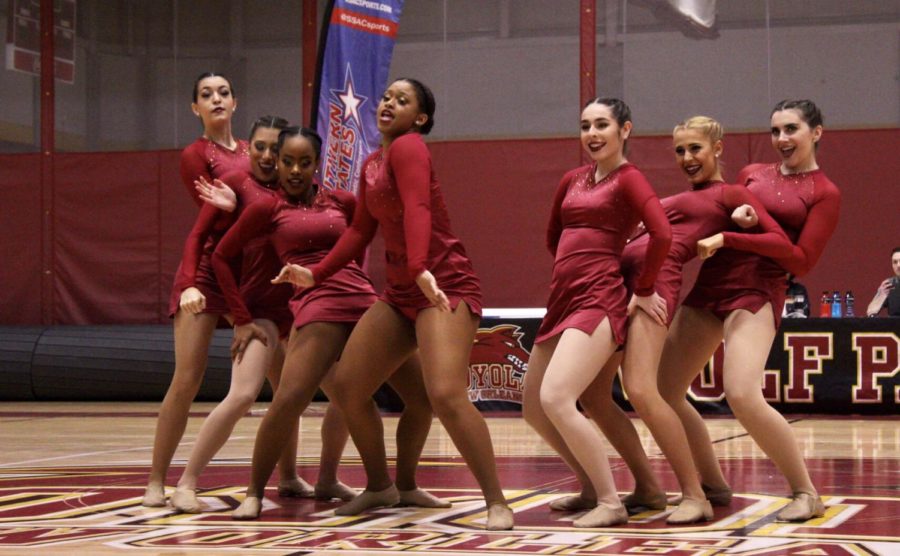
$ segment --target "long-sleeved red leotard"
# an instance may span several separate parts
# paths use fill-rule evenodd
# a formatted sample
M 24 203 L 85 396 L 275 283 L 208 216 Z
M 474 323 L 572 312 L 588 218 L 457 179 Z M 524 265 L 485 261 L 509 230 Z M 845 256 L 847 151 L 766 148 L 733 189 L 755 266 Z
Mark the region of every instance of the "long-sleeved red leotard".
M 385 241 L 387 285 L 382 299 L 402 312 L 408 318 L 414 321 L 418 311 L 432 306 L 414 281 L 424 269 L 432 273 L 454 309 L 463 300 L 474 314 L 480 314 L 482 307 L 480 284 L 461 243 L 452 232 L 445 204 L 433 170 L 430 154 L 419 133 L 409 133 L 394 140 L 387 150 L 379 149 L 365 161 L 361 174 L 359 199 L 351 226 L 324 260 L 311 269 L 316 283 L 320 283 L 361 253 L 371 240 L 380 224 Z
M 178 269 L 170 301 L 170 316 L 177 311 L 181 294 L 188 287 L 197 287 L 206 298 L 205 312 L 216 314 L 227 314 L 229 310 L 227 300 L 222 296 L 211 261 L 212 254 L 222 237 L 234 221 L 246 208 L 263 199 L 272 198 L 276 193 L 245 171 L 234 171 L 220 177 L 235 193 L 238 201 L 234 213 L 223 212 L 209 205 L 203 206 L 186 241 L 182 260 Z M 281 267 L 277 256 L 267 242 L 248 245 L 241 258 L 233 260 L 235 275 L 241 276 L 241 289 L 246 295 L 255 318 L 266 318 L 275 322 L 283 334 L 290 330 L 291 316 L 286 304 L 292 293 L 290 286 L 275 286 L 269 282 Z
M 722 249 L 703 264 L 696 284 L 684 302 L 688 306 L 708 309 L 723 320 L 732 310 L 743 309 L 755 313 L 767 303 L 771 303 L 777 327 L 780 323 L 780 316 L 786 289 L 786 270 L 801 277 L 814 266 L 837 225 L 840 205 L 840 191 L 820 170 L 789 175 L 782 175 L 779 163 L 750 165 L 741 171 L 739 178 L 781 227 L 793 243 L 789 256 L 773 259 L 743 250 L 748 248 L 748 237 L 742 234 L 725 233 L 725 245 L 729 249 Z
M 323 259 L 334 246 L 352 218 L 356 201 L 350 192 L 319 190 L 310 206 L 290 202 L 282 194 L 275 198 L 269 198 L 248 207 L 219 243 L 213 256 L 213 266 L 237 325 L 249 323 L 254 315 L 246 302 L 246 293 L 238 288 L 229 260 L 239 256 L 246 247 L 261 240 L 271 244 L 284 264 L 292 263 L 304 266 L 314 265 Z M 352 261 L 329 279 L 310 288 L 296 291 L 290 301 L 294 327 L 299 328 L 311 322 L 344 322 L 355 323 L 376 299 L 371 283 L 356 262 Z
M 249 145 L 247 141 L 238 140 L 235 150 L 230 150 L 204 137 L 200 137 L 182 151 L 180 165 L 180 173 L 183 183 L 191 197 L 198 206 L 203 204 L 195 188 L 194 181 L 202 177 L 210 182 L 234 171 L 249 172 Z
M 587 166 L 566 173 L 557 188 L 547 235 L 548 248 L 555 258 L 546 315 L 539 329 L 535 343 L 540 343 L 573 327 L 591 335 L 605 317 L 609 319 L 616 342 L 621 344 L 625 342 L 627 295 L 620 269 L 621 256 L 627 240 L 633 233 L 638 223 L 643 221 L 649 234 L 644 267 L 635 281 L 635 292 L 642 296 L 653 293 L 657 274 L 667 255 L 671 241 L 670 227 L 656 194 L 641 172 L 633 164 L 625 163 L 598 182 L 594 181 L 595 165 Z
M 731 218 L 732 211 L 745 203 L 753 206 L 759 217 L 759 227 L 762 233 L 735 234 L 741 236 L 748 250 L 769 257 L 785 257 L 791 252 L 791 243 L 780 227 L 750 192 L 743 185 L 730 185 L 719 182 L 708 182 L 694 187 L 690 190 L 662 199 L 661 203 L 671 226 L 672 240 L 670 251 L 657 276 L 655 291 L 667 301 L 669 323 L 675 314 L 681 287 L 683 265 L 697 256 L 697 241 L 720 232 L 725 232 L 734 227 Z M 647 234 L 642 233 L 625 246 L 622 259 L 622 269 L 627 289 L 633 290 L 635 281 L 643 266 L 643 258 L 649 238 Z

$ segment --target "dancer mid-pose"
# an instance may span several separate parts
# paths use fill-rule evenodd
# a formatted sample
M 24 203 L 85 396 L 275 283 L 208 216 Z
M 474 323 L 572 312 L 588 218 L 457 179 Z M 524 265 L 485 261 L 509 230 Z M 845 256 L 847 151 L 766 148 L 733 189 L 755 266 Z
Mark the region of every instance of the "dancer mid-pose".
M 370 401 L 371 394 L 419 347 L 427 393 L 435 411 L 479 483 L 488 506 L 487 529 L 511 529 L 514 515 L 507 505 L 497 477 L 492 444 L 485 421 L 467 397 L 468 364 L 482 303 L 479 283 L 461 243 L 451 232 L 446 208 L 433 171 L 430 154 L 421 137 L 434 126 L 435 99 L 428 88 L 414 79 L 398 79 L 388 86 L 377 107 L 377 124 L 382 136 L 382 147 L 368 158 L 362 170 L 359 199 L 352 224 L 328 256 L 311 269 L 295 265 L 285 267 L 282 277 L 304 288 L 326 283 L 331 276 L 365 250 L 381 223 L 385 240 L 387 275 L 387 287 L 382 297 L 366 312 L 352 332 L 336 369 L 335 386 L 336 400 L 344 414 L 368 475 L 366 491 L 336 512 L 340 514 L 356 514 L 368 508 L 396 503 L 399 495 L 388 474 L 381 420 Z
M 601 527 L 627 522 L 628 515 L 617 495 L 611 471 L 599 432 L 577 409 L 576 400 L 592 382 L 618 346 L 625 342 L 628 296 L 620 269 L 621 251 L 641 220 L 650 234 L 642 272 L 635 281 L 634 303 L 661 324 L 667 319 L 666 301 L 653 290 L 657 274 L 665 259 L 671 240 L 670 227 L 657 196 L 641 172 L 625 160 L 625 145 L 632 128 L 630 109 L 619 99 L 601 98 L 591 101 L 581 113 L 581 143 L 595 163 L 566 173 L 556 191 L 548 233 L 548 247 L 555 257 L 547 313 L 538 332 L 526 374 L 524 413 L 529 424 L 567 460 L 583 484 L 591 484 L 598 506 L 574 522 L 576 527 Z
M 771 113 L 771 140 L 782 161 L 772 164 L 751 165 L 741 171 L 739 178 L 785 231 L 793 243 L 789 257 L 770 259 L 745 250 L 752 249 L 752 237 L 727 231 L 700 241 L 701 256 L 711 254 L 721 247 L 726 247 L 704 263 L 696 284 L 675 317 L 665 345 L 659 370 L 660 391 L 682 420 L 702 482 L 717 491 L 729 490 L 702 418 L 684 397 L 689 385 L 724 339 L 726 345 L 723 371 L 725 396 L 736 418 L 785 476 L 793 492 L 793 500 L 777 515 L 780 520 L 801 521 L 822 515 L 825 509 L 810 478 L 794 433 L 785 419 L 765 401 L 760 387 L 766 360 L 778 326 L 786 288 L 786 270 L 799 277 L 813 268 L 838 223 L 840 192 L 818 167 L 815 150 L 822 133 L 822 115 L 814 103 L 808 100 L 780 101 Z
M 284 264 L 315 264 L 327 254 L 350 221 L 356 201 L 351 192 L 320 190 L 313 177 L 318 166 L 321 140 L 314 131 L 303 128 L 286 128 L 278 137 L 278 170 L 281 192 L 248 207 L 220 242 L 213 256 L 217 276 L 234 315 L 237 336 L 254 321 L 247 294 L 239 289 L 229 263 L 261 239 L 274 246 Z M 253 519 L 259 516 L 265 485 L 285 444 L 297 436 L 293 428 L 342 350 L 355 322 L 376 299 L 370 282 L 356 263 L 352 262 L 323 284 L 307 290 L 298 290 L 289 302 L 293 317 L 293 327 L 280 383 L 272 403 L 259 428 L 254 450 L 252 476 L 246 499 L 234 513 L 236 519 Z M 447 503 L 418 488 L 415 483 L 415 468 L 431 424 L 432 414 L 424 390 L 416 356 L 412 354 L 411 359 L 403 364 L 391 384 L 400 393 L 405 405 L 398 428 L 398 483 L 401 487 L 400 503 L 429 507 L 449 507 Z M 315 490 L 317 497 L 351 499 L 356 493 L 341 483 L 324 484 L 321 479 Z M 325 391 L 333 396 L 333 390 L 326 379 Z
M 747 206 L 754 207 L 763 233 L 749 234 L 747 243 L 759 253 L 768 256 L 787 256 L 791 248 L 787 236 L 744 186 L 723 184 L 718 160 L 723 149 L 721 124 L 710 118 L 697 116 L 679 124 L 674 128 L 673 139 L 676 162 L 691 184 L 691 190 L 661 200 L 672 230 L 672 247 L 657 277 L 656 289 L 666 302 L 669 319 L 675 314 L 681 285 L 683 265 L 697 256 L 697 242 L 712 234 L 732 228 L 732 215 L 742 223 Z M 630 402 L 645 423 L 675 472 L 684 496 L 678 507 L 666 520 L 671 524 L 682 524 L 711 519 L 713 513 L 697 475 L 684 430 L 677 415 L 663 399 L 657 385 L 657 370 L 667 331 L 668 320 L 663 322 L 642 311 L 633 311 L 630 316 L 622 373 L 624 388 Z M 604 433 L 632 470 L 636 480 L 635 492 L 622 501 L 630 511 L 666 508 L 666 496 L 657 483 L 632 423 L 612 399 L 612 383 L 623 357 L 616 354 L 580 399 L 585 410 L 600 426 Z M 627 285 L 631 290 L 641 271 L 649 237 L 642 233 L 625 247 L 622 259 L 622 271 Z M 580 507 L 589 506 L 594 499 L 581 497 L 560 500 L 558 504 Z M 717 504 L 723 498 L 712 495 Z
M 228 316 L 230 311 L 217 283 L 210 258 L 215 245 L 227 228 L 231 217 L 210 206 L 203 206 L 185 243 L 183 258 L 176 275 L 170 302 L 170 315 L 174 316 L 175 338 L 175 372 L 159 413 L 154 444 L 152 466 L 143 504 L 152 507 L 165 505 L 164 483 L 171 460 L 185 430 L 190 406 L 199 389 L 206 367 L 207 356 L 213 333 L 220 318 Z M 232 175 L 236 181 L 253 180 L 260 190 L 275 178 L 273 160 L 278 131 L 287 122 L 280 118 L 267 117 L 256 120 L 251 131 L 250 172 L 237 170 Z M 250 359 L 242 364 L 267 365 L 262 370 L 263 374 L 270 369 L 270 362 L 278 342 L 277 326 L 271 319 L 284 320 L 285 314 L 279 317 L 277 310 L 268 310 L 265 329 L 271 331 L 274 339 L 265 346 L 258 342 L 253 348 Z M 285 480 L 296 476 L 296 471 L 285 470 Z M 264 283 L 258 280 L 257 290 Z M 285 458 L 293 461 L 294 455 Z
M 278 256 L 266 241 L 254 241 L 242 246 L 240 260 L 240 294 L 246 301 L 242 315 L 250 317 L 235 320 L 235 332 L 232 347 L 233 364 L 230 388 L 226 397 L 210 414 L 201 427 L 189 459 L 172 498 L 172 505 L 180 511 L 194 513 L 202 510 L 195 492 L 200 473 L 228 439 L 236 423 L 248 410 L 258 395 L 267 374 L 275 390 L 279 387 L 280 373 L 284 355 L 278 338 L 287 337 L 292 318 L 288 305 L 292 288 L 269 283 L 281 266 Z M 267 116 L 257 120 L 251 132 L 251 173 L 233 172 L 222 177 L 221 182 L 237 194 L 235 214 L 228 214 L 206 207 L 202 208 L 198 227 L 207 231 L 224 226 L 255 204 L 274 198 L 276 158 L 279 131 L 287 127 L 287 122 L 281 118 Z M 323 445 L 318 496 L 351 498 L 356 494 L 337 480 L 337 468 L 348 434 L 339 411 L 330 406 L 323 422 Z M 317 494 L 313 488 L 297 475 L 295 462 L 297 449 L 298 423 L 296 419 L 288 425 L 291 432 L 276 449 L 280 455 L 280 478 L 278 491 L 281 496 L 311 497 Z M 224 272 L 220 265 L 216 270 L 217 275 L 232 271 L 226 263 Z M 234 316 L 234 303 L 226 296 L 230 312 Z M 206 236 L 200 233 L 201 244 Z

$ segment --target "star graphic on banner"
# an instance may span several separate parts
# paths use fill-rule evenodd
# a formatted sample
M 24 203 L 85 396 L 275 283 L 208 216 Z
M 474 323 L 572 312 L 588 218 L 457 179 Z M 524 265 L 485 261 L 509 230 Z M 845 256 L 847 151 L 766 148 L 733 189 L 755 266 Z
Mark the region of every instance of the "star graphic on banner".
M 347 90 L 342 94 L 338 95 L 344 105 L 344 118 L 352 117 L 358 124 L 360 120 L 358 108 L 364 99 L 356 96 L 353 87 L 352 81 L 347 83 Z
M 348 64 L 345 76 L 344 86 L 344 90 L 338 90 L 332 89 L 332 94 L 334 94 L 344 107 L 343 116 L 345 120 L 352 118 L 361 127 L 361 121 L 359 112 L 359 108 L 368 98 L 358 94 L 354 88 L 352 72 Z

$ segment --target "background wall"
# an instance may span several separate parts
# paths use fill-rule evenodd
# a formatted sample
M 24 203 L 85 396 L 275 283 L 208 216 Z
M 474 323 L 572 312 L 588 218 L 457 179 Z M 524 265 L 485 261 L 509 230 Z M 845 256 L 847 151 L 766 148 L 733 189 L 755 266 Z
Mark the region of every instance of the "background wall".
M 166 302 L 184 238 L 196 213 L 177 177 L 178 151 L 196 137 L 200 127 L 189 109 L 191 84 L 198 73 L 212 68 L 231 75 L 239 96 L 234 133 L 241 137 L 255 116 L 269 112 L 300 120 L 301 3 L 276 3 L 263 0 L 77 0 L 75 84 L 56 85 L 56 148 L 50 172 L 42 181 L 38 151 L 39 101 L 37 77 L 0 68 L 0 324 L 39 324 L 42 304 L 49 304 L 50 324 L 164 323 Z M 661 197 L 682 190 L 684 182 L 673 165 L 668 134 L 674 122 L 699 111 L 721 119 L 728 131 L 726 148 L 727 178 L 748 162 L 774 160 L 766 132 L 770 107 L 783 97 L 813 97 L 825 111 L 826 131 L 819 157 L 820 165 L 843 191 L 843 214 L 837 231 L 815 271 L 805 280 L 814 298 L 825 288 L 854 289 L 861 311 L 881 279 L 889 274 L 889 252 L 900 240 L 895 204 L 900 161 L 900 0 L 799 0 L 719 1 L 717 38 L 691 38 L 681 26 L 650 8 L 650 0 L 597 0 L 598 92 L 623 96 L 633 108 L 637 133 L 630 156 L 648 175 Z M 455 225 L 484 281 L 487 306 L 542 306 L 552 262 L 542 245 L 550 198 L 561 174 L 578 164 L 578 0 L 407 0 L 391 74 L 416 76 L 433 86 L 438 98 L 437 125 L 429 141 Z M 6 47 L 11 0 L 0 0 L 0 42 Z M 375 276 L 380 275 L 378 255 L 370 258 Z
M 52 324 L 165 323 L 167 301 L 184 240 L 197 212 L 176 176 L 179 151 L 58 154 L 54 173 L 52 235 L 41 237 L 41 208 L 34 170 L 39 155 L 0 155 L 0 186 L 3 192 L 3 216 L 0 220 L 0 285 L 0 324 L 35 324 L 41 322 L 41 272 L 49 271 L 52 278 Z M 482 280 L 487 307 L 536 307 L 545 304 L 552 261 L 543 244 L 551 197 L 563 172 L 579 164 L 580 148 L 576 139 L 532 139 L 528 140 L 450 141 L 430 143 L 455 230 L 464 242 Z M 803 280 L 815 300 L 822 289 L 851 289 L 857 294 L 857 311 L 863 311 L 879 282 L 890 273 L 890 251 L 900 239 L 896 205 L 900 158 L 887 154 L 900 152 L 900 130 L 828 131 L 821 142 L 820 165 L 843 192 L 841 222 L 817 267 Z M 630 158 L 643 169 L 661 197 L 684 190 L 686 183 L 675 168 L 668 136 L 635 138 Z M 725 162 L 730 179 L 749 161 L 774 160 L 767 134 L 734 133 L 726 138 Z M 371 272 L 378 282 L 383 277 L 382 258 L 377 252 L 369 258 Z M 41 244 L 49 240 L 53 264 L 48 270 L 40 267 Z
M 674 122 L 700 111 L 720 119 L 728 130 L 763 130 L 772 104 L 785 97 L 810 97 L 821 105 L 831 128 L 896 127 L 900 121 L 900 0 L 719 0 L 716 38 L 693 38 L 659 6 L 664 0 L 597 0 L 597 92 L 624 97 L 632 107 L 638 134 L 668 133 Z M 302 15 L 300 1 L 238 0 L 76 0 L 75 83 L 56 83 L 57 150 L 81 152 L 183 148 L 201 131 L 189 108 L 191 83 L 199 73 L 213 69 L 227 73 L 235 84 L 240 106 L 234 121 L 235 133 L 243 137 L 255 117 L 269 112 L 300 120 Z M 578 115 L 579 0 L 406 0 L 391 74 L 415 76 L 432 85 L 439 99 L 434 139 L 466 139 L 572 136 Z M 38 79 L 28 74 L 1 69 L 0 82 L 0 152 L 36 151 L 38 123 Z M 5 51 L 12 0 L 0 0 L 0 41 Z

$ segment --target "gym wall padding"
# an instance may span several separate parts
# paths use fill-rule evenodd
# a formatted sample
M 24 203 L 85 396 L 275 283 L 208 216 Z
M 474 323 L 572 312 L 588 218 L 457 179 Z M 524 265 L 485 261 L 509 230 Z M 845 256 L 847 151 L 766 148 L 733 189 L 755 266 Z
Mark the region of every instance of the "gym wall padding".
M 172 327 L 156 325 L 136 326 L 59 326 L 42 328 L 36 327 L 0 327 L 0 400 L 147 400 L 157 401 L 163 398 L 171 380 L 174 367 L 174 347 Z M 197 399 L 218 401 L 224 397 L 229 387 L 231 367 L 229 352 L 231 330 L 217 330 L 213 339 L 207 366 Z M 267 385 L 260 397 L 270 398 L 271 392 Z

